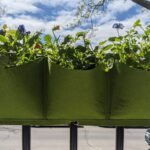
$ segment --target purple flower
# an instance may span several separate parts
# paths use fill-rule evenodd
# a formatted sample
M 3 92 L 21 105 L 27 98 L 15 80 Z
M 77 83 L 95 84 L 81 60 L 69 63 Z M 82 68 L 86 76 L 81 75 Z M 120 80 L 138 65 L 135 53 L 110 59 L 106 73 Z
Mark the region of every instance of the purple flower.
M 26 35 L 28 35 L 32 32 L 28 31 L 27 30 Z
M 26 32 L 25 26 L 23 25 L 19 25 L 18 30 L 20 33 L 25 34 Z
M 112 28 L 119 29 L 123 29 L 124 27 L 124 25 L 120 23 L 117 23 L 113 24 Z

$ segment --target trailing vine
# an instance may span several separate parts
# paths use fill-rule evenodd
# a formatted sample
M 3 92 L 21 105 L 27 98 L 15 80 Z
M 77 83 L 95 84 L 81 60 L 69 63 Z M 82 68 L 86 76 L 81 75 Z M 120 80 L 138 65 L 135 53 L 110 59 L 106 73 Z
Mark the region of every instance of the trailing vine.
M 30 31 L 26 31 L 24 25 L 20 25 L 16 30 L 9 29 L 5 24 L 0 31 L 0 59 L 5 58 L 5 66 L 8 67 L 18 66 L 35 61 L 38 62 L 46 58 L 51 62 L 56 63 L 63 67 L 70 69 L 75 69 L 86 70 L 94 68 L 99 65 L 106 71 L 108 71 L 113 68 L 114 65 L 121 63 L 128 65 L 130 67 L 146 70 L 150 70 L 150 25 L 144 28 L 138 19 L 133 25 L 133 27 L 123 36 L 119 36 L 119 30 L 125 27 L 121 24 L 114 24 L 113 27 L 118 31 L 118 36 L 108 38 L 108 40 L 102 41 L 97 45 L 93 47 L 91 43 L 93 43 L 87 37 L 87 32 L 79 32 L 74 36 L 68 35 L 61 39 L 55 35 L 55 31 L 59 30 L 59 26 L 55 26 L 52 30 L 52 34 L 46 34 L 42 40 L 42 33 L 38 32 L 31 34 Z

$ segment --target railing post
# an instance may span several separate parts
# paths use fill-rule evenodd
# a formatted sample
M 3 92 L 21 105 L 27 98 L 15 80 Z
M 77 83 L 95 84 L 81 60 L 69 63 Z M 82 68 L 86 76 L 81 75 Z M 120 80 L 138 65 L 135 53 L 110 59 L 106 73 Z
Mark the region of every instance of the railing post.
M 78 126 L 76 122 L 72 122 L 70 125 L 70 150 L 77 150 L 78 148 L 78 141 L 77 143 L 78 139 Z
M 116 150 L 123 150 L 124 148 L 124 128 L 122 127 L 116 127 Z
M 29 126 L 22 126 L 22 150 L 30 150 L 31 148 L 31 127 Z

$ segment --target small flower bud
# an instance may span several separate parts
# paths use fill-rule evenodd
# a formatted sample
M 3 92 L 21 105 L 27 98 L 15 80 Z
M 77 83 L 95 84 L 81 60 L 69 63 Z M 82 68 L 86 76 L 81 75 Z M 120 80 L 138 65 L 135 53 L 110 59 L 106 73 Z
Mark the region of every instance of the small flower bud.
M 56 27 L 55 25 L 52 29 L 53 31 L 58 30 L 60 30 L 60 26 L 58 24 Z

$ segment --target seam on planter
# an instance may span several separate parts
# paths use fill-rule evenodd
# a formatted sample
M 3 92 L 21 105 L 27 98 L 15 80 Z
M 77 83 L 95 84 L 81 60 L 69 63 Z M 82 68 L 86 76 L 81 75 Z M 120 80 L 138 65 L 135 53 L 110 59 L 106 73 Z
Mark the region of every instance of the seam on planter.
M 111 111 L 111 72 L 107 72 L 106 75 L 106 99 L 105 106 L 106 104 L 105 109 L 105 119 L 110 119 Z
M 43 109 L 42 107 L 43 111 L 43 115 L 45 120 L 47 117 L 47 106 L 48 92 L 48 70 L 47 59 L 44 59 L 43 62 L 43 69 L 42 67 L 43 71 L 43 75 L 42 79 L 43 83 L 41 84 L 43 84 L 42 91 L 43 94 L 42 95 L 43 98 L 42 99 Z

